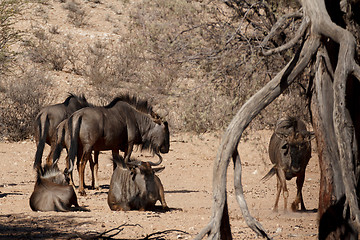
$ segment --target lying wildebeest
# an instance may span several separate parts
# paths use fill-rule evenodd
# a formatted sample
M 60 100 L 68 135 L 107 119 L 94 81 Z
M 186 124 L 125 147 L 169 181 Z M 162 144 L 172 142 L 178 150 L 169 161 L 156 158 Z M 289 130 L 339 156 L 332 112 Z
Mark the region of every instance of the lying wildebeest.
M 155 172 L 160 172 L 165 168 L 152 168 L 150 162 L 132 161 L 127 164 L 132 164 L 131 171 L 127 168 L 123 168 L 121 163 L 118 159 L 114 159 L 117 165 L 111 178 L 110 186 L 108 196 L 108 204 L 111 210 L 116 211 L 141 210 L 141 211 L 154 209 L 155 203 L 159 200 L 164 210 L 168 210 L 168 207 L 165 201 L 163 185 L 160 180 L 155 174 Z
M 45 168 L 39 167 L 37 169 L 37 179 L 35 185 L 34 190 L 30 198 L 30 206 L 33 211 L 70 211 L 72 205 L 79 208 L 76 195 L 74 190 L 72 186 L 68 182 L 64 174 L 59 171 L 57 165 L 45 165 Z
M 46 143 L 51 145 L 51 141 L 55 131 L 56 126 L 62 121 L 70 116 L 75 111 L 84 107 L 88 107 L 90 105 L 84 96 L 77 96 L 73 94 L 69 94 L 69 95 L 63 103 L 48 106 L 42 109 L 38 114 L 35 121 L 34 131 L 34 135 L 37 147 L 34 164 L 35 169 L 41 166 L 43 151 Z M 51 165 L 52 157 L 51 158 L 51 151 L 47 158 L 46 163 Z
M 159 156 L 158 166 L 162 162 L 162 158 L 159 153 L 167 153 L 169 150 L 169 131 L 167 121 L 163 122 L 153 111 L 146 101 L 141 101 L 134 97 L 129 97 L 127 94 L 116 98 L 109 104 L 104 107 L 94 107 L 84 108 L 79 110 L 69 117 L 68 122 L 69 131 L 71 134 L 71 142 L 69 152 L 69 173 L 73 170 L 75 155 L 80 159 L 78 168 L 80 181 L 79 188 L 79 193 L 85 196 L 84 185 L 84 170 L 86 162 L 90 159 L 92 151 L 99 152 L 99 151 L 112 150 L 113 158 L 119 158 L 119 149 L 125 153 L 123 168 L 128 161 L 132 152 L 134 144 L 139 145 L 144 149 L 149 149 Z M 54 151 L 54 163 L 60 154 L 58 151 Z M 95 165 L 97 165 L 97 159 L 95 159 Z
M 289 195 L 287 190 L 286 181 L 296 177 L 297 193 L 295 200 L 292 204 L 291 208 L 294 211 L 298 210 L 298 205 L 300 202 L 302 211 L 306 210 L 303 200 L 302 193 L 302 189 L 305 177 L 305 170 L 311 156 L 311 140 L 315 133 L 307 131 L 304 122 L 294 117 L 287 117 L 281 119 L 277 122 L 275 130 L 271 137 L 269 145 L 269 156 L 271 161 L 274 165 L 270 171 L 264 176 L 262 180 L 266 181 L 276 173 L 277 175 L 277 193 L 274 207 L 274 211 L 277 211 L 279 198 L 281 191 L 283 191 L 284 203 L 284 209 L 287 210 L 287 199 Z

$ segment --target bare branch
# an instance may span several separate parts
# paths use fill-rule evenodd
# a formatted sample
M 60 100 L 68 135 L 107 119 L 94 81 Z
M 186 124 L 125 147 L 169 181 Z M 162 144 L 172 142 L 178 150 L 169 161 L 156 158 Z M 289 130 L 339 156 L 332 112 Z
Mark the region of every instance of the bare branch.
M 260 46 L 262 49 L 262 54 L 266 56 L 283 51 L 290 48 L 296 44 L 303 35 L 309 25 L 309 21 L 308 19 L 304 17 L 301 25 L 295 35 L 290 41 L 283 45 L 277 48 L 270 50 L 266 51 L 264 48 L 270 39 L 275 36 L 275 35 L 278 31 L 278 30 L 284 23 L 288 18 L 297 18 L 302 17 L 302 15 L 299 10 L 298 12 L 284 15 L 285 16 L 281 17 L 273 27 L 270 32 L 265 38 L 261 44 Z
M 245 199 L 241 182 L 241 163 L 239 154 L 237 150 L 237 148 L 234 152 L 233 156 L 234 170 L 234 186 L 235 190 L 236 198 L 241 210 L 245 220 L 247 224 L 257 235 L 262 236 L 268 239 L 271 239 L 266 233 L 264 229 L 260 223 L 255 219 L 252 217 L 248 209 Z

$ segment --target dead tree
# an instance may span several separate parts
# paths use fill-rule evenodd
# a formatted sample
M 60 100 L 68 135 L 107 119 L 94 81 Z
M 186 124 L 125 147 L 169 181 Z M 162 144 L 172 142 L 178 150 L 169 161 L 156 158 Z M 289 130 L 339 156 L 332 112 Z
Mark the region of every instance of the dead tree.
M 295 44 L 301 42 L 300 46 L 291 61 L 269 82 L 246 102 L 237 113 L 229 125 L 223 137 L 218 153 L 214 162 L 213 175 L 213 210 L 210 222 L 202 230 L 195 239 L 201 239 L 207 234 L 209 239 L 231 239 L 227 207 L 226 184 L 226 176 L 230 158 L 234 160 L 234 182 L 236 197 L 247 225 L 259 235 L 270 239 L 262 225 L 250 215 L 243 193 L 241 182 L 241 163 L 237 148 L 242 134 L 248 125 L 259 113 L 263 109 L 275 99 L 309 66 L 313 71 L 309 83 L 313 90 L 311 108 L 313 123 L 318 145 L 321 174 L 319 213 L 320 224 L 319 239 L 342 239 L 346 236 L 350 239 L 356 239 L 360 228 L 360 214 L 358 198 L 359 167 L 358 144 L 360 116 L 359 112 L 360 68 L 356 61 L 356 38 L 360 38 L 355 31 L 356 20 L 359 16 L 359 1 L 301 0 L 302 10 L 292 16 L 302 15 L 302 22 L 293 39 L 275 49 L 263 50 L 264 55 L 274 54 L 290 48 Z M 280 18 L 263 42 L 264 48 L 269 40 L 274 36 L 283 18 Z M 334 226 L 322 219 L 329 215 L 341 221 Z M 322 233 L 322 227 L 328 230 Z

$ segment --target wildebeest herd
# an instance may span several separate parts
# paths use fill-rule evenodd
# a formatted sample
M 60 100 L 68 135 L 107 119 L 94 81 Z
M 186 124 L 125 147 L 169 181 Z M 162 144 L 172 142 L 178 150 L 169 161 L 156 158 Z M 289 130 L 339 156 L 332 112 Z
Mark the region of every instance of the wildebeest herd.
M 69 95 L 64 102 L 46 107 L 40 111 L 35 120 L 35 138 L 37 147 L 34 164 L 37 175 L 34 190 L 30 198 L 30 208 L 35 211 L 55 211 L 86 210 L 78 205 L 77 198 L 73 187 L 74 183 L 72 176 L 75 160 L 79 174 L 79 195 L 85 195 L 84 182 L 85 165 L 89 160 L 92 177 L 92 188 L 98 188 L 97 174 L 98 170 L 98 159 L 100 151 L 112 150 L 113 170 L 108 195 L 108 204 L 111 210 L 150 210 L 154 208 L 156 202 L 160 201 L 163 209 L 168 210 L 164 195 L 163 185 L 155 172 L 163 170 L 164 168 L 154 168 L 162 163 L 162 154 L 168 153 L 170 146 L 170 136 L 168 123 L 152 110 L 148 102 L 128 95 L 117 96 L 107 106 L 95 106 L 87 102 L 84 96 Z M 297 176 L 297 196 L 291 207 L 293 211 L 298 211 L 301 204 L 301 212 L 306 210 L 302 195 L 302 191 L 305 175 L 305 170 L 311 156 L 311 140 L 315 134 L 308 131 L 303 121 L 294 117 L 281 118 L 277 123 L 269 144 L 269 157 L 274 166 L 262 179 L 267 180 L 273 175 L 277 174 L 277 193 L 274 208 L 275 212 L 278 208 L 278 203 L 281 191 L 283 192 L 285 211 L 287 207 L 288 190 L 285 181 Z M 131 158 L 134 145 L 140 146 L 142 150 L 149 150 L 159 157 L 158 162 L 144 162 Z M 67 150 L 65 171 L 60 171 L 57 164 L 63 148 Z M 45 144 L 51 145 L 50 152 L 46 159 L 46 163 L 42 166 L 42 157 Z M 124 157 L 120 156 L 119 151 L 124 152 Z
M 84 183 L 84 173 L 86 162 L 89 161 L 92 174 L 92 187 L 97 188 L 98 155 L 100 151 L 112 150 L 114 164 L 114 175 L 111 179 L 121 179 L 120 172 L 131 175 L 128 181 L 124 181 L 110 185 L 111 196 L 115 196 L 109 203 L 110 209 L 136 209 L 143 210 L 152 208 L 159 199 L 166 210 L 167 208 L 164 198 L 164 191 L 160 179 L 154 175 L 155 170 L 151 166 L 159 165 L 163 162 L 160 153 L 168 153 L 170 145 L 168 123 L 162 120 L 159 115 L 154 112 L 148 102 L 126 95 L 116 97 L 112 102 L 105 106 L 95 106 L 87 102 L 85 98 L 70 94 L 63 103 L 49 106 L 45 108 L 37 115 L 35 123 L 35 138 L 37 145 L 34 166 L 37 172 L 37 180 L 30 201 L 31 208 L 35 211 L 68 211 L 72 205 L 79 208 L 69 177 L 70 175 L 73 185 L 72 174 L 75 159 L 77 156 L 77 165 L 80 180 L 79 193 L 85 196 Z M 144 163 L 130 160 L 134 145 L 139 145 L 143 149 L 148 149 L 154 152 L 160 159 L 157 163 Z M 66 158 L 66 168 L 62 174 L 57 166 L 63 147 L 67 150 L 68 154 Z M 42 154 L 46 143 L 52 146 L 44 167 L 42 165 Z M 133 189 L 130 195 L 125 192 L 128 188 Z M 123 159 L 119 154 L 120 149 L 125 154 Z M 90 157 L 93 150 L 94 160 Z

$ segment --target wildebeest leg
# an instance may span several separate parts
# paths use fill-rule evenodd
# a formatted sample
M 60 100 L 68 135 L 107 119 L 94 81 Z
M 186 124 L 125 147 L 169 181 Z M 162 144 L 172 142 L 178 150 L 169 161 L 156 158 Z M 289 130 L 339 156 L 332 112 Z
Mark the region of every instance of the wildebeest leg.
M 99 151 L 94 151 L 94 162 L 92 159 L 90 154 L 90 165 L 92 176 L 92 188 L 94 189 L 98 189 L 98 161 Z
M 297 211 L 299 209 L 298 206 L 299 202 L 301 205 L 301 211 L 306 211 L 306 209 L 303 200 L 302 193 L 302 189 L 304 182 L 305 176 L 305 172 L 302 174 L 298 175 L 296 180 L 297 188 L 297 194 L 295 200 L 291 205 L 292 211 Z
M 287 211 L 287 202 L 289 194 L 288 191 L 286 183 L 286 180 L 284 171 L 278 171 L 280 172 L 279 177 L 281 187 L 283 191 L 284 205 L 284 211 Z
M 86 149 L 85 148 L 83 154 L 79 163 L 79 194 L 83 196 L 87 195 L 86 194 L 84 187 L 85 185 L 85 179 L 84 174 L 86 163 L 90 158 L 91 156 L 91 148 L 90 150 Z
M 279 170 L 278 172 L 277 170 L 277 194 L 275 203 L 274 207 L 274 211 L 277 211 L 278 207 L 278 203 L 281 191 L 283 191 L 284 205 L 284 211 L 288 210 L 287 209 L 287 200 L 289 195 L 288 192 L 286 182 L 285 174 L 283 170 Z
M 51 166 L 53 162 L 53 147 L 51 147 L 51 150 L 49 154 L 46 159 L 46 165 Z
M 164 191 L 163 185 L 162 185 L 160 180 L 156 175 L 155 177 L 155 183 L 159 188 L 160 201 L 162 206 L 164 210 L 169 210 L 169 206 L 168 208 L 167 204 L 165 200 Z
M 129 162 L 131 154 L 132 154 L 133 148 L 133 144 L 134 143 L 130 142 L 129 141 L 128 146 L 125 151 L 124 159 L 125 165 L 125 167 L 128 162 Z
M 75 184 L 73 178 L 73 172 L 70 172 L 70 178 L 68 175 L 69 179 L 69 184 L 73 186 L 75 186 Z M 67 153 L 65 160 L 66 165 L 65 168 L 68 169 L 69 169 L 69 156 Z
M 281 191 L 282 190 L 279 178 L 277 175 L 277 191 L 276 198 L 274 206 L 273 211 L 278 211 L 278 203 Z
M 120 158 L 119 150 L 112 150 L 112 155 L 113 159 L 119 159 L 121 161 L 122 165 L 123 168 L 127 168 L 127 167 L 123 159 L 124 158 Z M 113 170 L 115 170 L 116 166 L 116 164 L 113 160 Z

